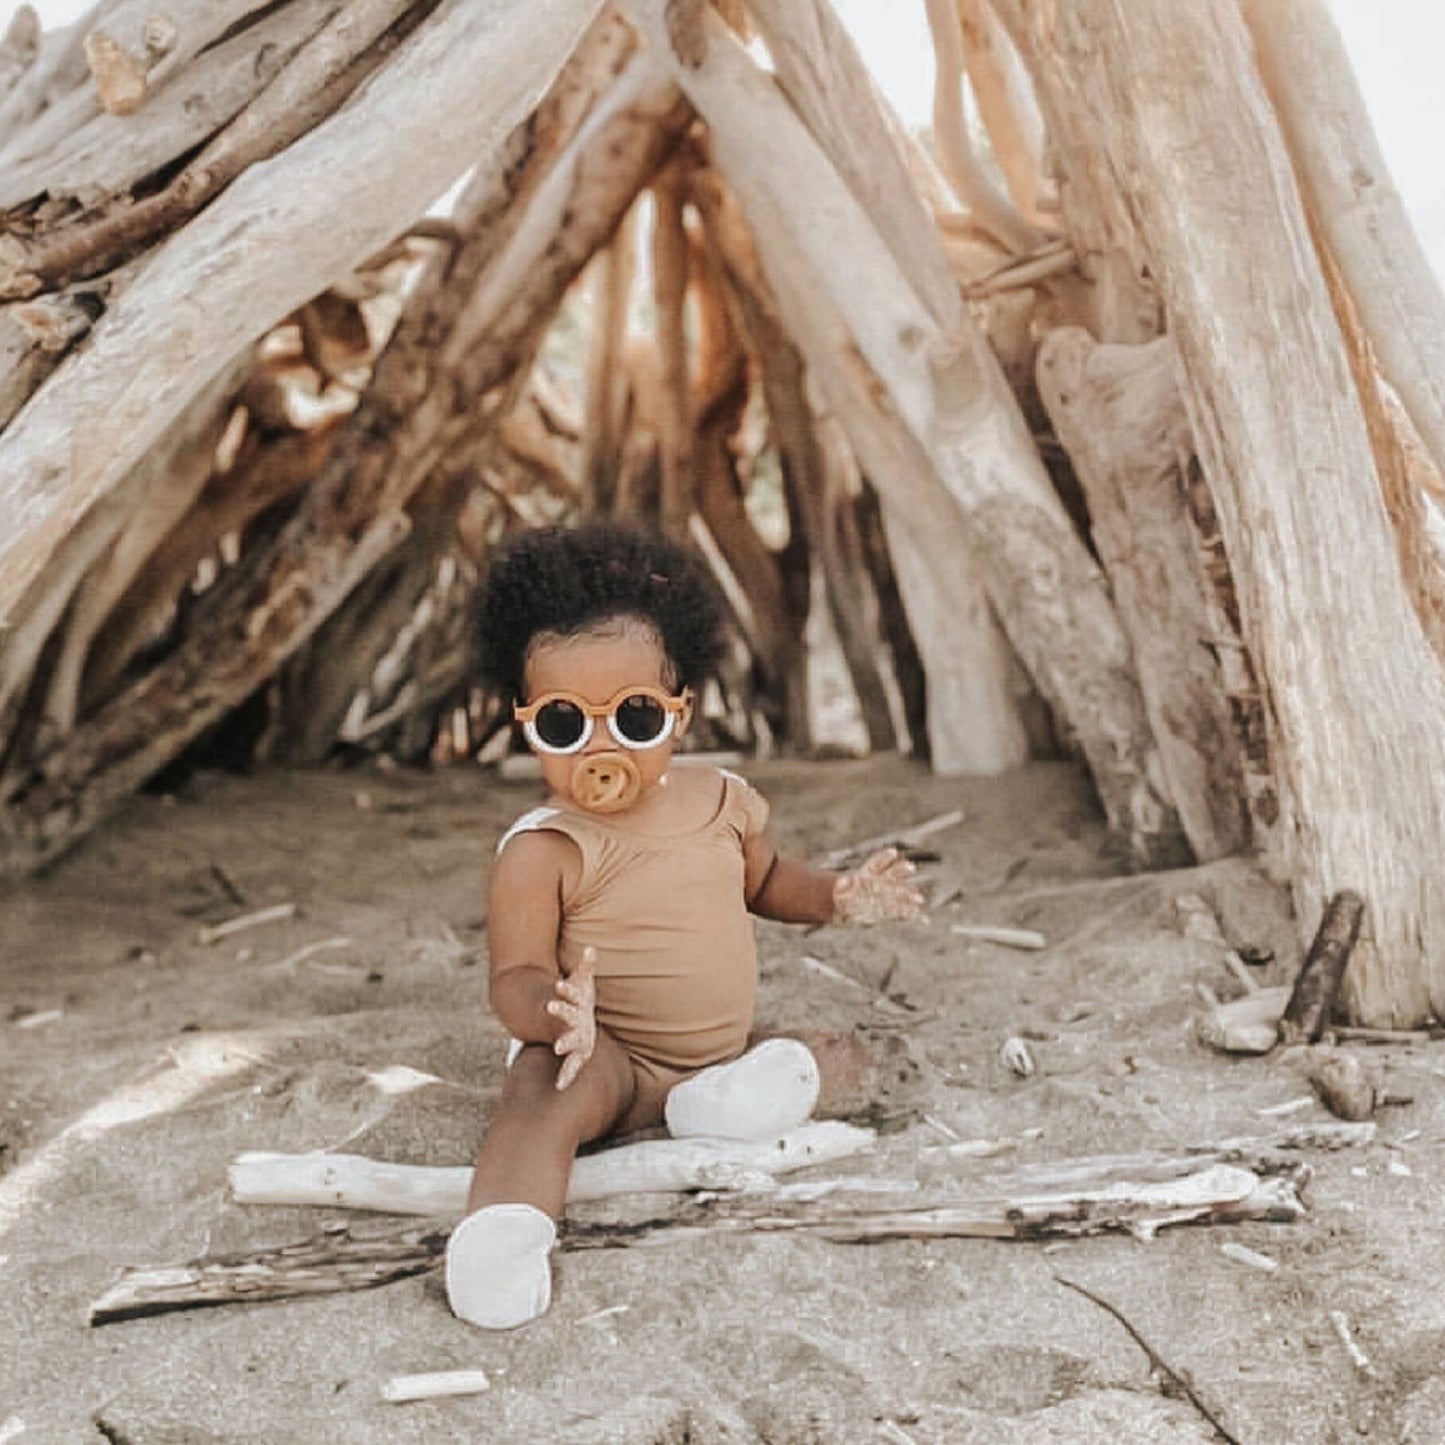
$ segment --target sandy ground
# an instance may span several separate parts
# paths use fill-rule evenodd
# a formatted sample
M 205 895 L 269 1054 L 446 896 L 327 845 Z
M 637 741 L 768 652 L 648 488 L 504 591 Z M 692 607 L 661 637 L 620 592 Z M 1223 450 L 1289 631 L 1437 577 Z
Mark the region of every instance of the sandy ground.
M 198 1311 L 89 1329 L 85 1310 L 126 1265 L 174 1263 L 301 1240 L 341 1215 L 328 1211 L 237 1206 L 226 1197 L 224 1165 L 239 1150 L 332 1147 L 410 1162 L 468 1163 L 500 1074 L 501 1032 L 485 1013 L 482 872 L 501 827 L 535 800 L 534 787 L 457 769 L 429 776 L 367 773 L 196 779 L 176 799 L 144 798 L 47 879 L 0 897 L 0 1442 L 209 1442 L 866 1442 L 1206 1441 L 1216 1437 L 1191 1404 L 1162 1392 L 1144 1353 L 1112 1317 L 1056 1282 L 1063 1275 L 1109 1298 L 1245 1443 L 1445 1440 L 1445 1295 L 1438 1283 L 1444 1045 L 1370 1048 L 1409 1105 L 1381 1111 L 1377 1144 L 1306 1157 L 1314 1171 L 1303 1221 L 1167 1228 L 1148 1243 L 1119 1235 L 1059 1243 L 904 1239 L 860 1247 L 787 1234 L 688 1235 L 656 1246 L 563 1254 L 551 1314 L 526 1330 L 483 1336 L 450 1317 L 434 1275 L 362 1293 Z M 1119 877 L 1088 790 L 1068 767 L 1042 764 L 1001 780 L 942 780 L 890 761 L 757 767 L 784 844 L 813 853 L 959 806 L 967 822 L 939 836 L 930 887 L 962 891 L 924 923 L 814 932 L 761 924 L 763 1022 L 857 1030 L 877 1065 L 861 1111 L 881 1130 L 876 1152 L 844 1168 L 957 1196 L 987 1194 L 989 1177 L 1028 1163 L 1258 1134 L 1326 1117 L 1315 1103 L 1278 1117 L 1260 1111 L 1309 1096 L 1296 1064 L 1213 1055 L 1194 1038 L 1202 985 L 1227 998 L 1240 990 L 1214 945 L 1182 935 L 1175 897 L 1197 892 L 1213 903 L 1231 943 L 1274 954 L 1260 981 L 1288 982 L 1300 959 L 1284 898 L 1240 863 L 1130 880 Z M 467 1367 L 485 1368 L 493 1388 L 472 1398 L 393 1407 L 377 1391 L 392 1374 Z M 956 921 L 1039 929 L 1050 946 L 1032 954 L 961 938 Z M 202 925 L 286 901 L 297 915 L 205 946 Z M 449 1081 L 388 1097 L 367 1074 L 400 1063 Z M 998 1158 L 949 1158 L 948 1135 L 1006 1141 Z M 1010 1034 L 1027 1039 L 1037 1071 L 1019 1078 L 998 1060 Z M 674 1205 L 651 1197 L 591 1209 L 610 1218 L 649 1217 Z M 1273 1272 L 1240 1263 L 1220 1249 L 1232 1241 L 1276 1260 Z M 1331 1317 L 1339 1313 L 1370 1368 L 1353 1363 Z M 803 963 L 806 954 L 858 982 L 849 984 Z

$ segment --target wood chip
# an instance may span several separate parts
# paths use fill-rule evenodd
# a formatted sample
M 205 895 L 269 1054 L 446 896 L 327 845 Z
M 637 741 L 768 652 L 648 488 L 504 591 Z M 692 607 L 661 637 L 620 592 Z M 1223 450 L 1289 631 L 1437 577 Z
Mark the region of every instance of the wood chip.
M 393 1403 L 403 1403 L 440 1398 L 479 1394 L 490 1389 L 490 1380 L 482 1370 L 455 1370 L 449 1371 L 397 1376 L 385 1382 L 380 1391 L 382 1400 Z
M 293 918 L 298 911 L 295 902 L 276 905 L 231 918 L 218 924 L 205 927 L 199 930 L 197 937 L 199 944 L 208 945 L 241 931 L 269 923 Z
M 977 924 L 953 924 L 950 929 L 953 934 L 974 940 L 994 943 L 1023 950 L 1035 951 L 1047 948 L 1047 940 L 1044 935 L 1032 930 Z
M 1266 1272 L 1276 1271 L 1279 1267 L 1278 1261 L 1269 1256 L 1232 1241 L 1221 1244 L 1220 1249 L 1221 1253 L 1235 1262 Z

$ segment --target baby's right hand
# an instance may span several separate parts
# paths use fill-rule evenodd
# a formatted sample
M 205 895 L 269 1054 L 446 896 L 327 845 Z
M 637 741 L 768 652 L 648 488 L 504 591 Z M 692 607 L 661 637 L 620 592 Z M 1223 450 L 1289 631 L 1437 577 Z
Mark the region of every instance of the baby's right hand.
M 596 1041 L 594 969 L 596 961 L 596 949 L 587 946 L 578 965 L 569 976 L 559 978 L 554 986 L 558 997 L 546 1005 L 548 1013 L 563 1020 L 568 1029 L 554 1043 L 554 1050 L 563 1060 L 556 1082 L 557 1090 L 564 1090 L 572 1083 L 593 1053 Z

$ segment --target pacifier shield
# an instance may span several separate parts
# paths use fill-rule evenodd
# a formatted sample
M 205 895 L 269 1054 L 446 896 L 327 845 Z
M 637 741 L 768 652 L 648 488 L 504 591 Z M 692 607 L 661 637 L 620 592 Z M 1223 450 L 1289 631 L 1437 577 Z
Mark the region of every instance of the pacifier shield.
M 600 813 L 619 811 L 629 806 L 635 801 L 641 790 L 641 776 L 634 762 L 624 754 L 607 752 L 592 754 L 579 759 L 571 773 L 570 788 L 573 799 L 585 809 Z

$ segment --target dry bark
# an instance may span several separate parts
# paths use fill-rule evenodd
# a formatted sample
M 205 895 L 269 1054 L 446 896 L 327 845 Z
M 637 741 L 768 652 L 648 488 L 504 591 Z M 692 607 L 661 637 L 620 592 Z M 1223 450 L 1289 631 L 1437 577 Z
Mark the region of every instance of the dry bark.
M 1053 96 L 1067 96 L 1075 146 L 1099 156 L 1121 201 L 1137 221 L 1170 315 L 1197 452 L 1214 500 L 1237 587 L 1245 640 L 1259 668 L 1283 814 L 1281 871 L 1294 880 L 1298 917 L 1311 932 L 1328 897 L 1351 888 L 1367 900 L 1368 917 L 1345 980 L 1346 1009 L 1354 1021 L 1386 1027 L 1418 1024 L 1445 1008 L 1445 882 L 1434 862 L 1445 849 L 1445 747 L 1437 723 L 1445 703 L 1439 672 L 1405 592 L 1358 399 L 1340 380 L 1349 369 L 1282 138 L 1260 119 L 1270 115 L 1242 18 L 1229 0 L 1208 0 L 1186 7 L 1150 0 L 1118 5 L 1089 0 L 1064 10 L 1031 0 L 1023 6 L 1037 56 L 1049 53 L 1035 80 Z M 1172 76 L 1168 104 L 1142 105 L 1162 74 Z M 1249 266 L 1238 265 L 1238 237 L 1248 236 Z M 1258 343 L 1261 316 L 1270 322 L 1269 346 Z
M 1198 547 L 1190 521 L 1183 478 L 1193 448 L 1177 380 L 1173 343 L 1166 338 L 1131 347 L 1095 343 L 1082 328 L 1060 328 L 1047 334 L 1038 353 L 1038 386 L 1056 434 L 1070 457 L 1087 499 L 1092 537 L 1108 576 L 1121 621 L 1128 634 L 1139 681 L 1170 792 L 1196 858 L 1205 862 L 1243 850 L 1249 841 L 1240 752 L 1210 632 Z

